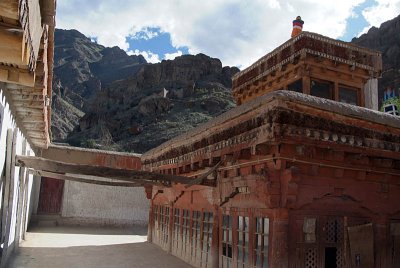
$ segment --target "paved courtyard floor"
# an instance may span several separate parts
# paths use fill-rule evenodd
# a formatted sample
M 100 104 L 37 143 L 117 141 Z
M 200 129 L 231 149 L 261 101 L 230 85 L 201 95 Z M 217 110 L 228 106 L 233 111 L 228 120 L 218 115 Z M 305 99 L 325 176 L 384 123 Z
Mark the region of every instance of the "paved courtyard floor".
M 14 254 L 10 259 L 8 267 L 15 268 L 86 268 L 94 267 L 98 268 L 103 267 L 127 268 L 138 267 L 155 268 L 160 267 L 164 268 L 171 267 L 181 268 L 192 267 L 174 256 L 168 254 L 156 246 L 146 242 L 146 237 L 147 229 L 143 227 L 138 227 L 126 229 L 86 227 L 64 227 L 57 226 L 53 227 L 37 227 L 30 229 L 26 236 L 26 240 L 21 242 L 19 252 Z

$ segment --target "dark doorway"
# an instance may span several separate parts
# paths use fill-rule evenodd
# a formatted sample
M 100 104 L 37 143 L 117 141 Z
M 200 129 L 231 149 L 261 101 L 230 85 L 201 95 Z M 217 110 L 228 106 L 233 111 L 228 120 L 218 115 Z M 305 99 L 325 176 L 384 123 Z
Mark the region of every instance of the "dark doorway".
M 337 251 L 336 247 L 326 247 L 325 250 L 325 268 L 337 268 L 336 262 L 337 256 Z
M 39 201 L 38 208 L 38 214 L 56 214 L 61 212 L 61 208 L 62 200 L 63 193 L 64 181 L 50 178 L 42 177 L 41 182 Z

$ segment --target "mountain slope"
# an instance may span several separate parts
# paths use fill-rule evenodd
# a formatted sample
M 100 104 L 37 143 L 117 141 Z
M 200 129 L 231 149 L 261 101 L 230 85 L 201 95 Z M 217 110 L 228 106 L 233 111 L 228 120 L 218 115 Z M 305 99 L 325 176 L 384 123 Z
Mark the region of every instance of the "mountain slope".
M 382 51 L 383 69 L 382 77 L 379 81 L 379 98 L 382 99 L 384 90 L 388 87 L 399 88 L 400 86 L 400 15 L 397 17 L 384 23 L 383 22 L 379 28 L 373 27 L 365 34 L 361 35 L 359 38 L 355 38 L 351 41 L 358 45 L 377 50 Z
M 234 67 L 223 67 L 220 61 L 201 54 L 195 55 L 184 55 L 173 60 L 163 61 L 157 64 L 147 64 L 141 67 L 136 74 L 110 84 L 106 89 L 99 93 L 92 103 L 90 109 L 80 121 L 80 125 L 68 138 L 69 143 L 79 146 L 93 146 L 110 149 L 115 149 L 142 153 L 218 115 L 230 109 L 235 106 L 231 92 L 231 76 L 240 70 Z
M 117 47 L 107 48 L 97 44 L 76 30 L 64 30 L 56 29 L 55 34 L 55 51 L 54 68 L 52 114 L 52 132 L 53 140 L 59 141 L 64 139 L 78 124 L 85 111 L 88 104 L 91 100 L 103 87 L 116 80 L 124 78 L 136 72 L 141 65 L 146 64 L 145 59 L 141 56 L 129 56 L 122 50 Z

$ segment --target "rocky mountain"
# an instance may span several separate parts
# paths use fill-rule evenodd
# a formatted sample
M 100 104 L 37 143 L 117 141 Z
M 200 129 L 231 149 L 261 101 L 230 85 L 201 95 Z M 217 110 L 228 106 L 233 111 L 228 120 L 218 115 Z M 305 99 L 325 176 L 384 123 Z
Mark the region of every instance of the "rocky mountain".
M 97 44 L 76 30 L 56 30 L 55 41 L 55 62 L 53 88 L 52 132 L 54 141 L 68 142 L 72 145 L 124 151 L 143 152 L 212 118 L 230 109 L 235 106 L 231 92 L 231 77 L 239 70 L 235 67 L 223 67 L 221 61 L 203 54 L 182 56 L 156 64 L 148 64 L 142 56 L 129 56 L 120 48 L 106 48 Z
M 371 27 L 367 33 L 362 35 L 358 38 L 354 38 L 352 42 L 358 45 L 378 50 L 382 52 L 383 68 L 383 72 L 382 77 L 379 81 L 379 98 L 382 99 L 384 90 L 389 86 L 395 88 L 400 88 L 400 14 L 399 16 L 391 20 L 384 22 L 379 28 Z
M 79 125 L 67 140 L 70 144 L 78 146 L 91 146 L 103 148 L 130 151 L 142 153 L 222 113 L 235 106 L 231 92 L 231 77 L 239 69 L 228 67 L 223 67 L 220 61 L 201 54 L 195 55 L 184 55 L 173 60 L 163 61 L 157 64 L 149 64 L 142 66 L 136 74 L 110 84 L 107 88 L 98 93 L 89 110 L 81 119 Z
M 56 29 L 55 34 L 55 50 L 54 69 L 52 111 L 52 130 L 53 140 L 59 141 L 65 139 L 70 132 L 78 125 L 80 118 L 84 115 L 87 110 L 88 104 L 97 93 L 104 87 L 116 80 L 124 78 L 137 72 L 138 68 L 147 62 L 142 56 L 128 56 L 124 51 L 117 47 L 107 48 L 97 44 L 76 30 L 62 30 Z

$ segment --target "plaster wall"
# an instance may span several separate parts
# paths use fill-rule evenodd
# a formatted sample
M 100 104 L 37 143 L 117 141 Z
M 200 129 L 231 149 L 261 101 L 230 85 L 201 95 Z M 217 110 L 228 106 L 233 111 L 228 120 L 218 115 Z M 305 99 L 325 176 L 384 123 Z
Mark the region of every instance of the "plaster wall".
M 123 187 L 105 186 L 96 185 L 65 181 L 61 215 L 68 223 L 68 219 L 74 224 L 117 225 L 134 225 L 136 224 L 143 225 L 147 224 L 148 220 L 149 202 L 146 196 L 144 188 L 140 187 L 130 188 Z

